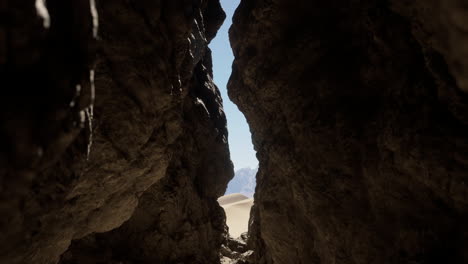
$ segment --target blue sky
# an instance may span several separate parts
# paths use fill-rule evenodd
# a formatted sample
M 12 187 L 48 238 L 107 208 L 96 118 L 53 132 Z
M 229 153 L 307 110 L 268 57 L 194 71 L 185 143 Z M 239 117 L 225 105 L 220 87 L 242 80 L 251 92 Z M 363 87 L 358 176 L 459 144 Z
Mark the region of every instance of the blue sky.
M 229 42 L 228 31 L 232 23 L 232 16 L 240 1 L 238 0 L 220 0 L 221 4 L 227 16 L 224 23 L 218 32 L 216 37 L 209 45 L 212 50 L 213 62 L 213 69 L 214 81 L 220 89 L 223 100 L 225 113 L 227 117 L 231 158 L 234 164 L 235 170 L 247 167 L 254 168 L 258 166 L 258 162 L 255 156 L 255 152 L 252 145 L 250 132 L 244 116 L 232 102 L 228 99 L 226 86 L 230 76 L 233 57 Z

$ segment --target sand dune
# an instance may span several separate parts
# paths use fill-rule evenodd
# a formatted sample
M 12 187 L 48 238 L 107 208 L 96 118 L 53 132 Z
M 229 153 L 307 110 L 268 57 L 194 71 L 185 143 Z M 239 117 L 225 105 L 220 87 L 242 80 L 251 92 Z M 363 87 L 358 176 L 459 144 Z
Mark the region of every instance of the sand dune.
M 218 203 L 222 206 L 226 204 L 229 204 L 247 199 L 250 199 L 244 195 L 243 195 L 239 193 L 235 193 L 233 194 L 229 194 L 218 198 Z
M 229 233 L 231 237 L 236 238 L 240 236 L 243 233 L 248 231 L 248 222 L 251 208 L 253 204 L 253 199 L 247 197 L 241 194 L 232 194 L 223 196 L 218 199 L 218 202 L 225 211 L 226 215 L 226 223 L 229 228 Z

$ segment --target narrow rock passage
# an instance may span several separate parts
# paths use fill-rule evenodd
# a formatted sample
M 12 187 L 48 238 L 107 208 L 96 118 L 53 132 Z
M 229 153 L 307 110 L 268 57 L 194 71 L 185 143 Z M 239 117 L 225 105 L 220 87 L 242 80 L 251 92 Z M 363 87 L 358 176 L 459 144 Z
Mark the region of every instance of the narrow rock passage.
M 222 74 L 214 74 L 215 61 L 210 47 L 226 16 L 218 0 L 28 0 L 0 0 L 0 245 L 0 264 L 220 264 L 357 264 L 468 264 L 468 8 L 465 0 L 295 0 L 241 0 L 229 32 L 234 58 Z M 225 215 L 246 217 L 250 198 L 224 205 L 226 213 L 216 200 L 225 194 L 233 174 L 247 168 L 258 171 L 248 235 L 229 238 Z M 226 118 L 227 107 L 240 107 L 248 153 L 242 154 L 245 145 L 233 144 L 230 156 L 228 129 L 235 135 Z M 224 76 L 233 106 L 216 85 L 218 76 Z M 248 188 L 242 189 L 248 198 L 253 188 L 250 180 Z M 241 233 L 232 225 L 233 237 Z
M 234 58 L 231 49 L 228 36 L 228 30 L 231 25 L 232 16 L 240 1 L 238 0 L 220 0 L 221 4 L 227 14 L 225 22 L 220 29 L 216 37 L 210 44 L 212 50 L 213 60 L 213 70 L 214 80 L 219 86 L 228 123 L 231 159 L 235 168 L 235 175 L 228 185 L 225 195 L 219 198 L 218 201 L 223 208 L 226 216 L 226 222 L 228 230 L 227 239 L 223 246 L 221 253 L 224 257 L 225 262 L 230 261 L 229 263 L 239 263 L 248 256 L 252 255 L 251 251 L 245 256 L 241 255 L 247 251 L 247 234 L 251 208 L 253 204 L 253 196 L 255 191 L 258 162 L 255 156 L 251 140 L 251 136 L 248 125 L 243 115 L 227 96 L 226 86 L 231 72 L 231 65 Z M 243 250 L 229 246 L 233 244 L 243 244 Z M 244 233 L 244 241 L 239 237 Z

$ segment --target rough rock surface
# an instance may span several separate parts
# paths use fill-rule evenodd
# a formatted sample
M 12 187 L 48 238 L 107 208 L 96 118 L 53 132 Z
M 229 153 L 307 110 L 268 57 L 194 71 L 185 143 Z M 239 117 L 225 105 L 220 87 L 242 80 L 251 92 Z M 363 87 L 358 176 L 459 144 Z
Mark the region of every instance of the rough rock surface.
M 221 255 L 221 264 L 249 264 L 253 263 L 253 251 L 249 247 L 247 243 L 248 241 L 248 233 L 246 232 L 240 235 L 240 237 L 236 238 L 228 237 L 220 251 Z
M 56 263 L 74 239 L 73 247 L 62 257 L 64 262 L 91 263 L 99 261 L 92 257 L 84 262 L 79 260 L 86 254 L 74 254 L 76 248 L 85 250 L 100 245 L 96 242 L 114 238 L 107 260 L 119 259 L 143 262 L 158 260 L 168 263 L 175 261 L 186 263 L 182 257 L 203 258 L 201 263 L 216 263 L 224 229 L 224 214 L 215 199 L 225 192 L 227 183 L 233 175 L 227 143 L 226 122 L 218 89 L 212 82 L 211 57 L 207 44 L 215 35 L 225 16 L 217 0 L 183 1 L 107 1 L 72 1 L 50 0 L 22 1 L 0 0 L 0 78 L 2 83 L 0 137 L 0 263 Z M 115 254 L 120 247 L 127 248 L 125 257 Z M 184 244 L 175 251 L 174 244 Z M 89 234 L 108 232 L 97 236 Z
M 242 0 L 236 12 L 230 34 L 235 57 L 232 74 L 228 87 L 230 97 L 246 116 L 260 163 L 249 243 L 254 246 L 256 262 L 260 264 L 305 263 L 468 263 L 468 102 L 467 88 L 468 68 L 468 8 L 463 0 L 436 1 L 428 0 L 401 1 L 307 0 L 294 1 L 284 0 Z

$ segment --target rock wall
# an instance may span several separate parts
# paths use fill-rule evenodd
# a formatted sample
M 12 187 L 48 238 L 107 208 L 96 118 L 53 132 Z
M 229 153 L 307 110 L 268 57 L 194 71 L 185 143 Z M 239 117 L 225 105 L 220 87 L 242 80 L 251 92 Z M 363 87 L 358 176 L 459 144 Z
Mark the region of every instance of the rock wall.
M 227 143 L 226 122 L 218 89 L 213 83 L 210 49 L 206 46 L 215 35 L 225 16 L 217 0 L 183 1 L 63 1 L 57 0 L 0 1 L 0 76 L 4 94 L 1 98 L 0 149 L 0 263 L 57 263 L 61 258 L 64 263 L 92 263 L 104 258 L 109 261 L 178 263 L 189 257 L 201 263 L 218 263 L 217 256 L 224 230 L 224 216 L 215 199 L 224 193 L 227 183 L 234 176 Z M 105 239 L 112 239 L 113 245 L 97 248 Z M 93 248 L 101 253 L 97 255 L 88 254 Z M 60 257 L 69 247 L 74 240 L 69 252 Z
M 255 247 L 256 264 L 307 263 L 468 263 L 468 174 L 468 97 L 466 93 L 468 32 L 468 10 L 463 0 L 437 1 L 426 0 L 410 1 L 366 1 L 266 0 L 253 1 L 243 0 L 235 14 L 230 36 L 235 58 L 232 75 L 228 87 L 230 97 L 246 116 L 260 163 L 249 243 Z

